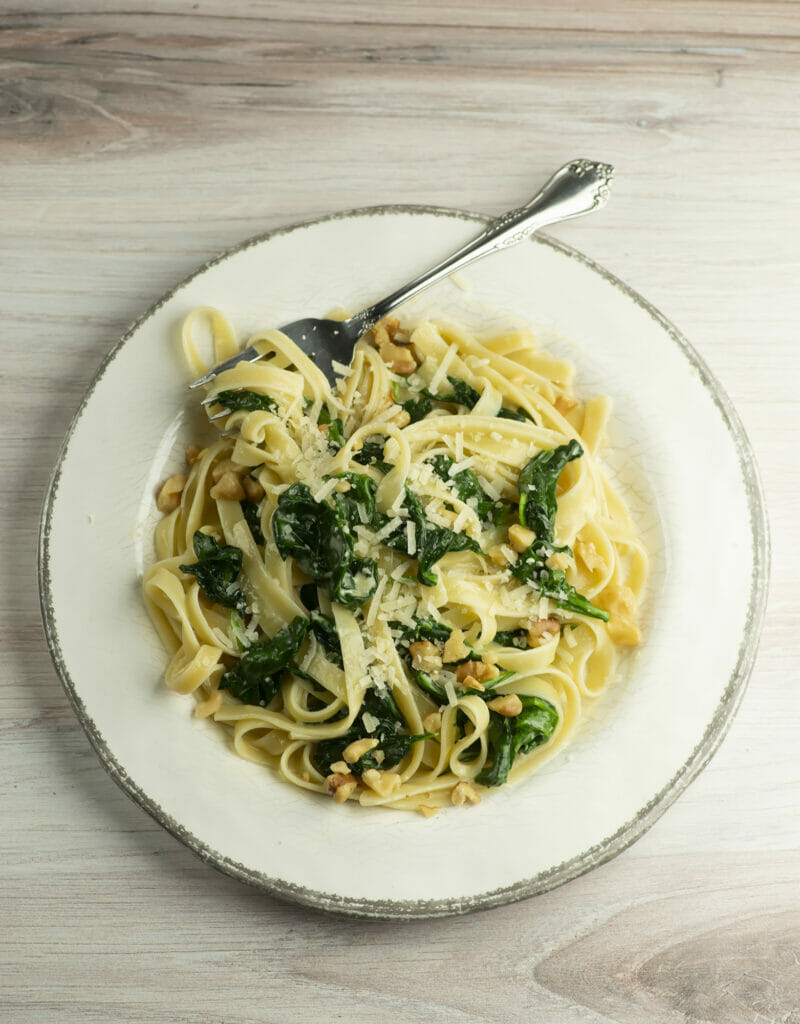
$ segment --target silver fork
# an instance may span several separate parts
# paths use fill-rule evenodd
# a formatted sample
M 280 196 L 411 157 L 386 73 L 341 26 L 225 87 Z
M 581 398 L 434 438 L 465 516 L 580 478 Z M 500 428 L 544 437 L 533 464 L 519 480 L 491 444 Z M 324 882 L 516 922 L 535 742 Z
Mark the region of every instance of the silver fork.
M 604 205 L 608 197 L 613 170 L 611 165 L 577 158 L 559 169 L 527 204 L 503 214 L 473 240 L 417 278 L 374 304 L 343 321 L 312 318 L 300 319 L 278 328 L 314 359 L 316 364 L 333 384 L 335 378 L 332 362 L 349 363 L 354 343 L 376 323 L 406 300 L 477 259 L 518 243 L 541 227 L 585 214 Z M 208 383 L 220 373 L 245 360 L 256 361 L 261 354 L 251 345 L 218 365 L 188 386 L 195 388 Z

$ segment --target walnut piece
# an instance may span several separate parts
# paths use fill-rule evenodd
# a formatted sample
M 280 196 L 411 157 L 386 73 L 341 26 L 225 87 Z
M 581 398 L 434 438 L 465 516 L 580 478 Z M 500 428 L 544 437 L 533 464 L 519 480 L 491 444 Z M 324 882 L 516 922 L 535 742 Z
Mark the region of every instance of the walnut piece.
M 456 629 L 451 632 L 450 636 L 446 642 L 442 654 L 442 661 L 445 663 L 453 663 L 469 656 L 470 652 L 464 641 L 464 633 L 461 629 Z
M 436 645 L 429 641 L 424 640 L 413 643 L 409 646 L 409 651 L 412 656 L 412 668 L 417 671 L 421 671 L 429 673 L 437 671 L 442 668 L 442 658 Z
M 516 717 L 522 712 L 523 706 L 519 696 L 515 694 L 510 694 L 497 697 L 487 703 L 487 707 L 499 714 L 505 717 Z
M 480 802 L 480 796 L 471 784 L 461 781 L 455 785 L 450 795 L 451 803 L 456 806 L 460 806 L 467 802 L 471 804 L 476 804 Z
M 536 537 L 535 533 L 528 528 L 519 524 L 515 524 L 509 527 L 508 534 L 509 542 L 512 548 L 519 553 L 524 552 L 532 544 Z
M 164 514 L 168 514 L 176 510 L 180 503 L 182 493 L 188 479 L 183 474 L 175 474 L 167 479 L 159 491 L 156 504 L 159 511 Z
M 241 481 L 238 475 L 232 471 L 228 471 L 221 475 L 217 482 L 213 485 L 209 492 L 211 497 L 215 499 L 235 500 L 240 501 L 245 499 L 245 493 Z

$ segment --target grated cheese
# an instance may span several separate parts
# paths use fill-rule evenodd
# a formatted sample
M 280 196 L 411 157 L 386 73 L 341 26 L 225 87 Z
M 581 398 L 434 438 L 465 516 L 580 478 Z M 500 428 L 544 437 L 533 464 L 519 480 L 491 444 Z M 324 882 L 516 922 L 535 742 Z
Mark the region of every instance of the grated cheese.
M 412 556 L 416 554 L 416 525 L 414 521 L 408 520 L 406 524 L 407 537 L 408 541 L 408 554 Z
M 455 442 L 456 462 L 461 462 L 464 458 L 464 439 L 463 432 L 457 432 L 455 436 Z
M 320 488 L 313 494 L 314 501 L 321 502 L 333 492 L 338 482 L 337 480 L 333 479 L 324 482 Z
M 379 542 L 387 537 L 396 529 L 400 526 L 402 521 L 399 517 L 394 517 L 377 532 L 374 536 L 375 542 Z
M 428 388 L 431 392 L 436 393 L 445 378 L 448 369 L 456 354 L 457 347 L 455 343 L 452 343 L 443 357 L 430 382 Z

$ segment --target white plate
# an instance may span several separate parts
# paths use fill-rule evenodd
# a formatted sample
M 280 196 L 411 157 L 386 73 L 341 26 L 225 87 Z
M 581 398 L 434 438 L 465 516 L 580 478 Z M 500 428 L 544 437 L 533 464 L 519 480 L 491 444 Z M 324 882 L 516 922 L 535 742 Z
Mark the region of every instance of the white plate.
M 495 792 L 478 806 L 438 814 L 436 818 L 336 804 L 288 786 L 268 771 L 235 757 L 221 728 L 192 718 L 192 700 L 169 692 L 162 681 L 166 657 L 142 606 L 138 584 L 143 564 L 150 560 L 154 486 L 177 464 L 195 414 L 175 336 L 183 316 L 198 304 L 221 308 L 242 334 L 342 305 L 353 310 L 389 292 L 474 236 L 484 220 L 476 215 L 422 208 L 380 208 L 343 214 L 257 238 L 212 262 L 163 298 L 123 338 L 101 366 L 70 428 L 47 496 L 41 533 L 40 586 L 44 620 L 54 662 L 83 726 L 112 777 L 145 809 L 200 856 L 235 877 L 304 904 L 365 916 L 428 917 L 496 905 L 545 891 L 612 857 L 645 831 L 707 762 L 733 718 L 753 663 L 767 593 L 768 547 L 763 501 L 752 453 L 735 412 L 704 364 L 673 326 L 628 287 L 575 251 L 541 236 L 475 264 L 464 273 L 468 293 L 447 281 L 425 295 L 419 307 L 482 320 L 481 303 L 535 326 L 548 345 L 575 361 L 579 394 L 603 392 L 615 397 L 613 473 L 626 494 L 653 560 L 642 646 L 565 754 L 520 785 Z

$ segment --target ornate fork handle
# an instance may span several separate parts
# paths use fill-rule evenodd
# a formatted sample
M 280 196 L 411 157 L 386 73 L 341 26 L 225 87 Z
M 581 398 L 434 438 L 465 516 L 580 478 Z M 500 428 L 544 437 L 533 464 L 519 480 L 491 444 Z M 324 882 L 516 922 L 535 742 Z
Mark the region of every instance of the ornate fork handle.
M 609 194 L 609 185 L 614 172 L 611 165 L 584 159 L 576 159 L 559 169 L 527 204 L 506 213 L 490 224 L 480 235 L 446 259 L 400 289 L 352 317 L 351 321 L 362 334 L 394 308 L 421 291 L 479 258 L 516 244 L 525 239 L 541 227 L 585 214 L 605 204 Z

